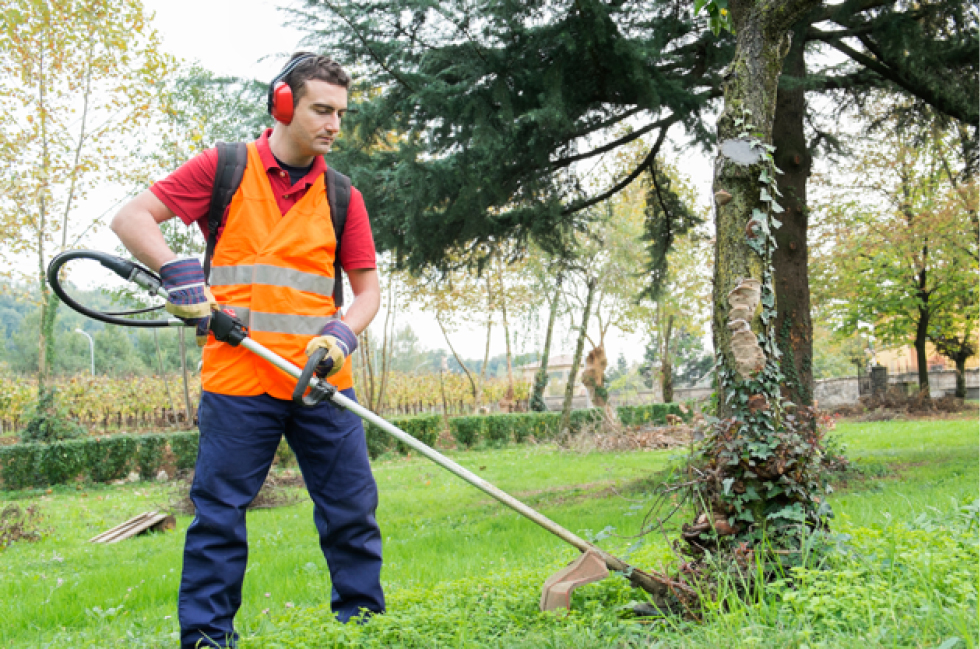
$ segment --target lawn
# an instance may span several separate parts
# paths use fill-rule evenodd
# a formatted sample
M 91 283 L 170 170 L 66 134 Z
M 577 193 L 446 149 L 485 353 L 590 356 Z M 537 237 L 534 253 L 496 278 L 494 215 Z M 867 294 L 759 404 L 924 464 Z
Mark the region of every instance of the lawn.
M 310 502 L 249 513 L 250 561 L 237 625 L 245 647 L 327 647 L 331 646 L 494 647 L 727 646 L 736 647 L 975 647 L 977 643 L 977 581 L 978 424 L 975 419 L 839 424 L 836 432 L 857 469 L 832 497 L 840 549 L 821 566 L 809 566 L 746 604 L 730 600 L 707 612 L 702 622 L 627 619 L 626 608 L 644 597 L 616 577 L 576 590 L 571 615 L 539 614 L 536 605 L 544 579 L 578 554 L 574 549 L 422 458 L 386 458 L 374 463 L 382 498 L 378 516 L 385 538 L 385 582 L 390 613 L 362 627 L 337 625 L 329 618 L 329 577 L 316 543 Z M 191 518 L 180 516 L 176 532 L 144 536 L 108 546 L 88 544 L 87 539 L 135 514 L 167 504 L 173 488 L 149 482 L 122 486 L 56 487 L 52 493 L 0 493 L 3 504 L 40 504 L 50 533 L 37 543 L 15 543 L 0 555 L 0 647 L 176 647 L 176 602 L 183 532 Z M 645 569 L 677 563 L 662 536 L 650 535 L 640 543 L 617 537 L 636 533 L 650 498 L 648 477 L 669 465 L 672 452 L 574 453 L 546 445 L 454 453 L 455 460 L 577 533 L 590 537 L 605 529 L 600 545 Z

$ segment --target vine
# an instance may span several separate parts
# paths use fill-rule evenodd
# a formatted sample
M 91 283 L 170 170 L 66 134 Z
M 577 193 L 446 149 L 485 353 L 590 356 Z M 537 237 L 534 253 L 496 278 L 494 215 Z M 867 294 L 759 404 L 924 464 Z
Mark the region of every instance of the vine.
M 758 159 L 761 208 L 754 208 L 745 229 L 745 244 L 762 259 L 762 279 L 740 279 L 727 298 L 731 309 L 728 318 L 734 364 L 729 364 L 721 350 L 717 351 L 716 366 L 717 379 L 731 417 L 724 419 L 709 418 L 710 430 L 698 459 L 692 465 L 692 497 L 701 512 L 692 525 L 684 525 L 681 537 L 689 544 L 685 551 L 696 556 L 727 547 L 749 554 L 763 542 L 780 558 L 799 552 L 803 528 L 821 528 L 832 511 L 819 494 L 824 493 L 822 433 L 816 426 L 813 410 L 782 401 L 780 360 L 783 355 L 775 332 L 776 310 L 772 257 L 777 245 L 773 232 L 781 226 L 777 215 L 784 211 L 776 199 L 781 196 L 775 178 L 783 172 L 776 167 L 772 154 L 776 149 L 752 134 L 755 126 L 749 122 L 750 111 L 743 108 L 741 116 L 733 119 L 741 141 L 747 143 Z M 762 332 L 757 334 L 750 326 L 758 316 Z M 727 192 L 718 196 L 730 200 Z

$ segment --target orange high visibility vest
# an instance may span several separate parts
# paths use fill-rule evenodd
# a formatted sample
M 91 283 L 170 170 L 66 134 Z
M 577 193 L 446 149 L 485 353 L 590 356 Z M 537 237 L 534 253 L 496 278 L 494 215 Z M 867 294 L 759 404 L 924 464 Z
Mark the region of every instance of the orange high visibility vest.
M 306 345 L 328 321 L 339 316 L 333 297 L 336 240 L 322 174 L 303 197 L 283 216 L 280 211 L 255 144 L 249 142 L 247 165 L 242 182 L 231 201 L 224 231 L 215 248 L 210 275 L 211 290 L 219 305 L 232 308 L 248 328 L 251 338 L 299 367 L 307 364 Z M 216 341 L 211 335 L 203 351 L 202 386 L 204 390 L 225 395 L 253 396 L 265 393 L 280 399 L 290 399 L 296 383 L 295 379 L 242 347 L 235 347 Z M 352 387 L 351 358 L 348 358 L 340 372 L 328 380 L 341 390 Z

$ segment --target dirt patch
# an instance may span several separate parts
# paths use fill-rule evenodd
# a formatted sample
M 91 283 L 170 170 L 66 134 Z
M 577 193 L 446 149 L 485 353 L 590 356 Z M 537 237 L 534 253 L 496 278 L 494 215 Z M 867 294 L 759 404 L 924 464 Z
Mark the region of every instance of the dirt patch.
M 290 506 L 303 501 L 305 495 L 296 491 L 296 487 L 305 488 L 305 481 L 300 473 L 289 470 L 278 473 L 270 473 L 255 499 L 246 509 L 250 510 Z M 193 471 L 187 476 L 175 481 L 168 493 L 168 502 L 159 508 L 170 512 L 189 515 L 194 515 L 195 507 L 189 496 L 189 492 L 193 479 Z
M 42 526 L 44 518 L 40 510 L 40 505 L 35 503 L 23 508 L 16 504 L 9 504 L 0 511 L 0 550 L 4 549 L 11 544 L 18 541 L 38 541 L 51 531 Z
M 693 440 L 694 431 L 692 427 L 684 425 L 662 425 L 646 424 L 638 427 L 621 427 L 596 431 L 584 431 L 577 435 L 568 438 L 563 445 L 564 448 L 577 452 L 649 451 L 675 448 L 689 445 Z
M 833 409 L 833 414 L 854 421 L 867 422 L 920 419 L 954 419 L 977 414 L 976 405 L 952 396 L 945 396 L 933 399 L 919 393 L 909 396 L 893 386 L 884 395 L 862 398 L 859 403 L 849 406 L 841 406 Z

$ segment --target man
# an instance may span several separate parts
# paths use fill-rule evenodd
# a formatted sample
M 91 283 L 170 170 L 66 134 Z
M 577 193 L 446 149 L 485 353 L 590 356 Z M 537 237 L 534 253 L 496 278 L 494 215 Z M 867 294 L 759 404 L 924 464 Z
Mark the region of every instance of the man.
M 313 54 L 297 52 L 269 88 L 269 107 L 276 123 L 249 146 L 245 175 L 229 206 L 214 249 L 209 288 L 198 259 L 178 259 L 165 242 L 158 224 L 178 215 L 185 224 L 197 223 L 205 230 L 217 162 L 216 150 L 204 151 L 130 202 L 114 218 L 111 227 L 134 256 L 159 273 L 170 294 L 167 309 L 205 335 L 212 307 L 234 308 L 254 339 L 300 366 L 318 346 L 329 352 L 316 371 L 353 399 L 350 355 L 357 346 L 357 335 L 369 325 L 381 305 L 373 239 L 361 194 L 353 187 L 339 254 L 355 298 L 342 318 L 333 300 L 335 237 L 324 187 L 325 155 L 338 135 L 347 106 L 348 76 L 335 61 Z M 200 445 L 191 495 L 197 513 L 187 532 L 179 601 L 182 647 L 226 647 L 238 641 L 232 622 L 239 607 L 247 557 L 245 510 L 261 488 L 283 434 L 293 449 L 315 506 L 315 523 L 332 578 L 332 609 L 340 621 L 385 610 L 380 580 L 381 534 L 375 519 L 377 487 L 370 469 L 362 425 L 358 417 L 325 401 L 314 408 L 297 407 L 290 399 L 295 380 L 245 349 L 218 342 L 211 335 L 203 351 L 202 394 L 199 410 Z

